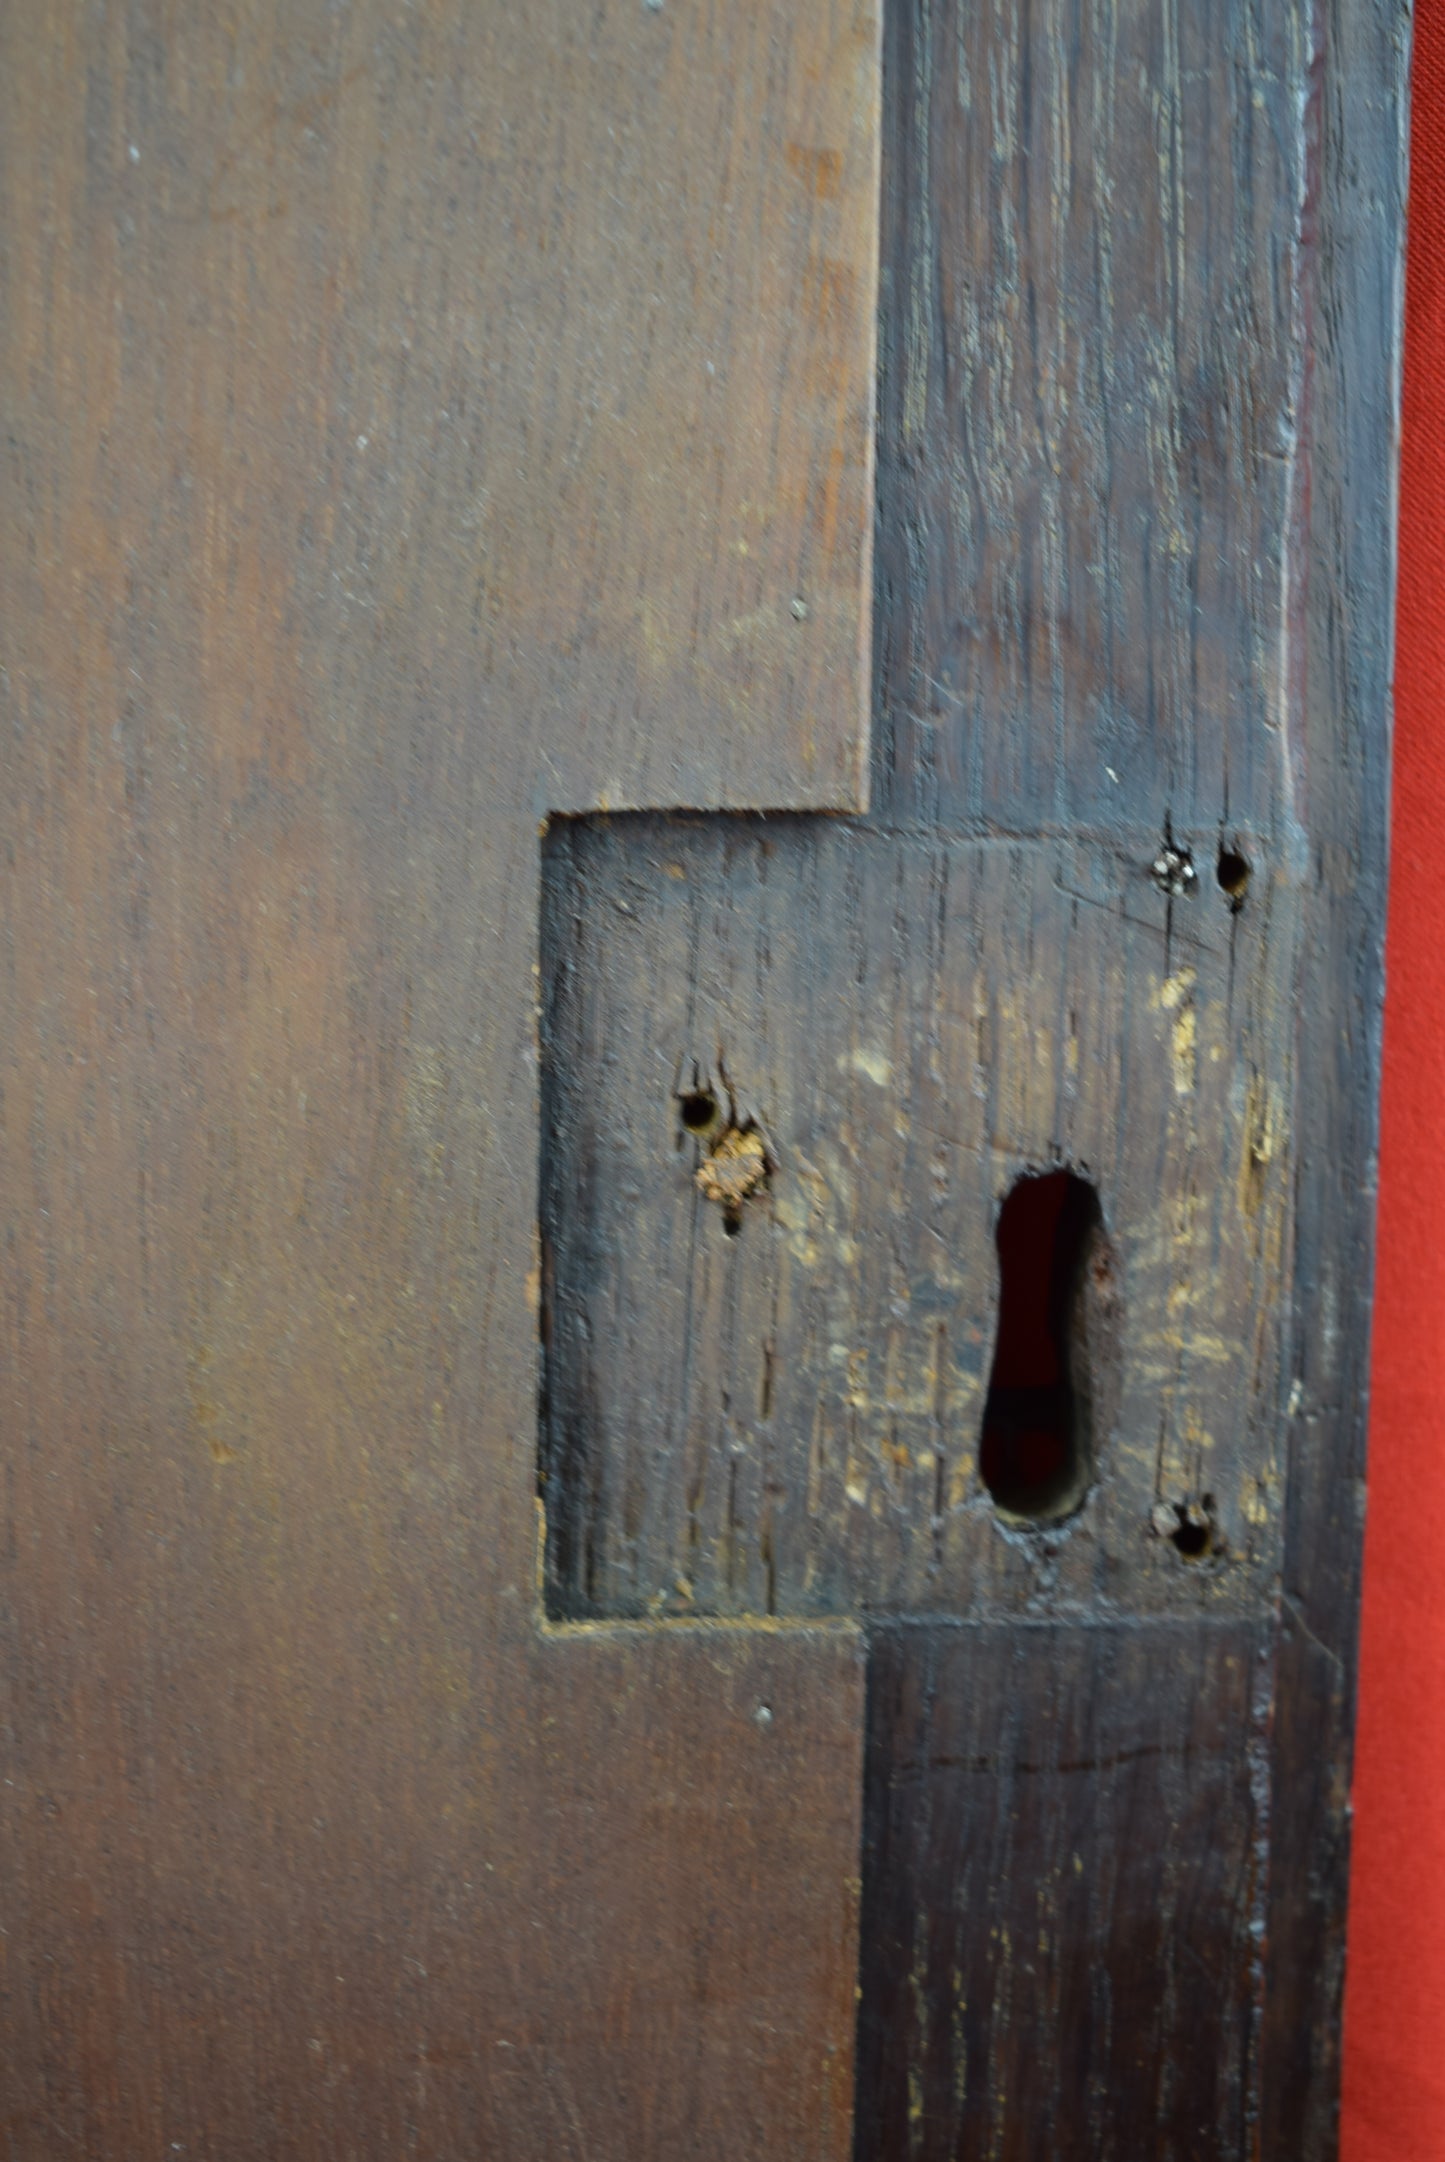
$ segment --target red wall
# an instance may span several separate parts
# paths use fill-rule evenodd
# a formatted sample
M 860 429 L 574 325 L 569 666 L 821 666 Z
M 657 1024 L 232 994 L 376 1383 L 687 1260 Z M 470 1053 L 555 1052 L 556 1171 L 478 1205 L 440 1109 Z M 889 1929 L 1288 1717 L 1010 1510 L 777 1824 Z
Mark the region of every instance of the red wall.
M 1407 285 L 1393 828 L 1367 1535 L 1345 2038 L 1344 2162 L 1445 2162 L 1445 0 L 1418 0 Z

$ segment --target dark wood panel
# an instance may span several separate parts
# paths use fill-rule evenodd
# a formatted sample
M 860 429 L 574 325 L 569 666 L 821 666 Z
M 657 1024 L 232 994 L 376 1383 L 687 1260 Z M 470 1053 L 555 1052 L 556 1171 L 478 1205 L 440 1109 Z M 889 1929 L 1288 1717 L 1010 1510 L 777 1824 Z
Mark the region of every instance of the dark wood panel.
M 1291 560 L 1311 266 L 1303 258 L 1312 12 L 1239 0 L 984 0 L 901 0 L 888 10 L 879 477 L 878 792 L 894 816 L 1022 830 L 1165 820 L 1200 841 L 1234 818 L 1285 833 L 1296 816 L 1300 727 L 1287 632 L 1299 562 Z
M 1284 869 L 1260 857 L 1242 898 L 1206 871 L 1182 899 L 1159 890 L 1147 843 L 987 842 L 807 819 L 637 819 L 561 821 L 549 838 L 544 883 L 544 1235 L 546 1375 L 542 1449 L 552 1594 L 561 1612 L 946 1613 L 1257 1604 L 1277 1581 L 1283 1518 L 1282 1284 L 1291 1248 L 1294 967 L 1300 897 Z M 1007 1536 L 980 1473 L 979 1437 L 998 1323 L 996 1228 L 1003 1197 L 1026 1170 L 1065 1163 L 1094 1182 L 1107 1231 L 1093 1491 L 1079 1516 L 1046 1538 Z M 729 1121 L 752 1117 L 767 1154 L 767 1177 L 732 1217 L 702 1190 Z M 1205 1511 L 1210 1552 L 1189 1568 L 1162 1526 L 1177 1509 Z M 689 1131 L 690 1107 L 707 1101 L 715 1123 Z
M 1088 1626 L 894 1626 L 876 1632 L 870 1668 L 863 1990 L 860 2006 L 856 2153 L 860 2162 L 1135 2162 L 1201 2162 L 1253 2153 L 1258 1995 L 1267 1861 L 1264 1755 L 1271 1678 L 1270 1625 L 1255 1623 L 1161 1622 Z
M 894 8 L 887 58 L 876 805 L 886 819 L 1024 832 L 1118 826 L 1153 812 L 1202 858 L 1239 818 L 1297 878 L 1300 910 L 1290 1100 L 1294 1233 L 1276 1296 L 1288 1314 L 1288 1398 L 1272 1449 L 1288 1466 L 1267 1786 L 1270 1841 L 1257 2056 L 1248 2121 L 1224 2123 L 1217 2151 L 1330 2157 L 1336 2134 L 1381 982 L 1407 11 L 1342 5 L 1307 16 L 1239 7 L 1142 10 Z M 952 2095 L 913 2061 L 924 2132 Z M 1052 2069 L 1046 2040 L 1035 2066 L 990 2090 L 1011 2102 Z M 971 102 L 981 50 L 995 63 L 986 125 Z M 1112 313 L 1118 259 L 1134 283 L 1129 311 Z

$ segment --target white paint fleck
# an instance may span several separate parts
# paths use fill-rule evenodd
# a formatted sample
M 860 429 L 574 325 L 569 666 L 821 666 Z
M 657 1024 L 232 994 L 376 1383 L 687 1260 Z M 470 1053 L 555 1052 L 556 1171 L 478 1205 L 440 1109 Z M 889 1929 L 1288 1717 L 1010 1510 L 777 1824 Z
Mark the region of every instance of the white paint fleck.
M 862 1074 L 880 1088 L 886 1088 L 892 1084 L 892 1062 L 880 1051 L 866 1047 L 859 1047 L 839 1059 L 839 1064 L 850 1066 Z

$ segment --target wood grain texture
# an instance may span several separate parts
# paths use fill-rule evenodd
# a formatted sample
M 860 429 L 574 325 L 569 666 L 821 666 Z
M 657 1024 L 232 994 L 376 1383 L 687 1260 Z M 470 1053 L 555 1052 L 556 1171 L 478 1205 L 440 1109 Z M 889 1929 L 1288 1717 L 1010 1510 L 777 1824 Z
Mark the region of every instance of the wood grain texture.
M 1256 7 L 1251 0 L 984 0 L 900 0 L 888 12 L 879 479 L 878 793 L 894 817 L 1026 831 L 1140 821 L 1208 831 L 1233 817 L 1285 831 L 1296 817 L 1302 737 L 1289 629 L 1300 565 L 1293 543 L 1311 266 L 1304 262 L 1312 19 L 1308 6 Z
M 553 825 L 547 814 L 631 806 L 857 810 L 865 791 L 878 16 L 851 2 L 633 5 L 175 11 L 80 2 L 0 19 L 0 842 L 0 1192 L 4 1478 L 0 1532 L 0 1991 L 12 2155 L 649 2157 L 839 2160 L 849 2143 L 864 1727 L 861 1613 L 872 1627 L 857 2158 L 1328 2157 L 1334 2152 L 1382 908 L 1404 19 L 1393 5 L 897 0 L 887 19 L 872 818 Z M 996 1526 L 967 1459 L 992 1325 L 991 1212 L 1015 1171 L 1064 1160 L 1096 1175 L 1122 1274 L 1122 1393 L 1092 1501 L 1062 1536 Z M 678 1146 L 678 1084 L 723 1065 L 769 1154 L 733 1237 Z M 553 1541 L 558 1466 L 619 1465 L 593 1582 L 551 1548 L 571 1623 L 538 1613 L 537 1311 L 552 1328 L 541 1461 Z M 1159 1501 L 1203 1489 L 1207 1463 L 1222 1540 L 1192 1567 L 1150 1528 Z M 547 961 L 550 1279 L 537 1243 L 538 959 Z M 1165 842 L 1193 851 L 1195 890 L 1165 899 L 1150 870 Z M 1253 867 L 1238 915 L 1212 883 L 1221 842 Z
M 868 7 L 474 7 L 169 9 L 116 5 L 6 8 L 0 27 L 0 522 L 0 1250 L 3 1254 L 3 1777 L 0 1787 L 6 2150 L 21 2162 L 179 2152 L 220 2157 L 842 2156 L 850 2108 L 862 1700 L 859 1646 L 846 1631 L 546 1637 L 535 1601 L 537 821 L 559 803 L 856 801 L 866 612 L 877 129 L 876 14 Z
M 553 1240 L 543 1472 L 559 1609 L 863 1611 L 872 1632 L 857 2159 L 1334 2154 L 1383 913 L 1405 34 L 1399 15 L 1361 11 L 983 9 L 905 0 L 888 15 L 874 798 L 867 822 L 584 823 L 550 841 L 546 1229 Z M 995 1520 L 972 1466 L 997 1291 L 988 1231 L 1012 1177 L 1061 1162 L 1097 1179 L 1121 1274 L 1123 1392 L 1096 1486 L 1074 1526 L 1029 1538 Z M 767 1138 L 768 1177 L 726 1223 L 699 1198 L 679 1093 L 702 1082 Z M 1203 1570 L 1148 1533 L 1154 1508 L 1208 1475 L 1223 1534 Z
M 1098 11 L 1087 43 L 1077 13 L 1028 10 L 1028 68 L 993 67 L 990 92 L 1033 116 L 1028 132 L 975 128 L 964 113 L 975 53 L 997 59 L 1017 15 L 920 3 L 891 10 L 887 64 L 875 806 L 894 820 L 1109 829 L 1150 810 L 1190 841 L 1239 817 L 1299 884 L 1288 1121 L 1295 1167 L 1286 1283 L 1288 1400 L 1272 1449 L 1287 1464 L 1267 1782 L 1271 1845 L 1261 1969 L 1235 1971 L 1241 1993 L 1259 1987 L 1244 2152 L 1325 2158 L 1336 2153 L 1350 1752 L 1360 1556 L 1386 841 L 1408 19 L 1404 7 L 1259 12 L 1246 7 Z M 1091 347 L 1079 334 L 1109 303 L 1119 256 L 1134 265 L 1134 302 Z M 867 2132 L 879 2155 L 908 2152 L 906 2121 L 898 2111 Z M 1114 73 L 1081 130 L 1079 92 Z M 1072 397 L 1081 356 L 1096 369 L 1088 398 Z M 1057 2151 L 1093 2152 L 1077 2128 Z M 1198 2152 L 1240 2152 L 1209 2132 Z M 969 335 L 979 285 L 993 296 Z M 984 181 L 985 145 L 1004 150 Z M 1127 644 L 1102 634 L 1129 621 Z
M 540 9 L 246 8 L 177 22 L 145 6 L 6 11 L 6 396 L 11 415 L 11 665 L 44 674 L 30 641 L 70 621 L 73 669 L 88 649 L 77 611 L 104 608 L 113 554 L 149 565 L 186 542 L 195 585 L 166 594 L 202 665 L 224 675 L 218 619 L 266 631 L 266 668 L 279 671 L 302 635 L 327 643 L 338 697 L 380 665 L 398 694 L 467 702 L 476 729 L 508 763 L 519 738 L 540 808 L 620 802 L 857 804 L 865 779 L 877 226 L 878 12 L 869 0 L 820 0 L 802 16 L 774 0 L 656 10 L 624 0 L 578 11 L 555 0 Z M 307 714 L 322 685 L 269 681 L 259 707 Z
M 1171 902 L 1128 846 L 973 840 L 806 819 L 635 819 L 561 821 L 549 841 L 544 894 L 544 1247 L 548 1325 L 543 1447 L 551 1593 L 560 1613 L 949 1613 L 1133 1611 L 1258 1603 L 1278 1578 L 1283 1523 L 1283 1276 L 1289 1264 L 1296 889 L 1260 862 L 1241 909 L 1206 875 L 1191 898 Z M 1090 1505 L 1052 1539 L 1002 1539 L 977 1457 L 999 1308 L 994 1229 L 1003 1198 L 1026 1169 L 1062 1162 L 1084 1170 L 1097 1189 L 1113 1254 L 1111 1344 L 1098 1346 L 1101 1434 Z M 680 1074 L 752 1111 L 773 1160 L 765 1190 L 744 1205 L 736 1232 L 696 1183 L 712 1141 L 681 1124 Z M 1156 1528 L 1156 1510 L 1205 1504 L 1214 1524 L 1208 1567 L 1190 1569 Z
M 1271 1672 L 1269 1622 L 885 1627 L 875 1635 L 870 1674 L 867 1861 L 856 2152 L 924 2162 L 962 2155 L 988 2162 L 1052 2162 L 1061 2154 L 1114 2162 L 1143 2155 L 1165 2162 L 1250 2154 L 1257 2095 L 1252 2091 L 1253 2023 L 1268 1852 L 1263 1761 Z
M 1408 129 L 1409 12 L 1404 6 L 1358 7 L 1330 0 L 1322 10 L 1313 144 L 1318 261 L 1308 427 L 1307 610 L 1301 634 L 1308 815 L 1314 878 L 1298 1005 L 1301 1090 L 1296 1114 L 1301 1168 L 1291 1356 L 1301 1383 L 1289 1437 L 1288 1497 L 1271 1778 L 1273 1831 L 1262 2030 L 1261 2150 L 1331 2156 L 1337 2151 L 1341 2030 L 1373 1260 L 1390 775 L 1388 726 L 1393 659 L 1403 255 Z
M 727 1633 L 540 1643 L 519 1631 L 459 1624 L 488 1594 L 484 1535 L 474 1530 L 475 1569 L 442 1582 L 436 1538 L 415 1503 L 400 1564 L 320 1569 L 313 1535 L 310 1571 L 254 1591 L 222 1554 L 209 1596 L 188 1583 L 186 1540 L 172 1518 L 160 1592 L 113 1530 L 109 1570 L 84 1548 L 49 1569 L 59 1594 L 16 1600 L 7 1619 L 6 1775 L 5 2137 L 17 2158 L 195 2149 L 236 2162 L 260 2152 L 299 2157 L 730 2153 L 838 2158 L 849 2150 L 857 1900 L 859 1657 L 850 1639 Z M 213 1547 L 219 1503 L 190 1512 Z M 141 1596 L 116 1593 L 127 1563 Z

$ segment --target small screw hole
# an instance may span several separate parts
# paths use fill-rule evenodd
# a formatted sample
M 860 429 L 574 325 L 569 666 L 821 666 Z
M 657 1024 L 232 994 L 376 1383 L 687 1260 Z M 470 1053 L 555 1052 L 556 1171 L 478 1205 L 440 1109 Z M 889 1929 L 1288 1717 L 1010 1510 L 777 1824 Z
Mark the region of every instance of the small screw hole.
M 739 1233 L 742 1226 L 741 1212 L 729 1210 L 724 1213 L 723 1220 L 723 1229 L 726 1236 L 735 1238 Z
M 1221 889 L 1236 910 L 1242 905 L 1251 877 L 1251 868 L 1247 859 L 1238 850 L 1221 847 L 1217 861 L 1217 880 Z
M 683 1094 L 680 1098 L 680 1114 L 682 1125 L 690 1132 L 704 1132 L 715 1123 L 718 1109 L 716 1099 L 709 1090 L 694 1090 Z
M 1162 1504 L 1154 1514 L 1155 1529 L 1168 1539 L 1182 1559 L 1188 1562 L 1201 1561 L 1215 1553 L 1218 1547 L 1217 1524 L 1213 1495 L 1206 1494 L 1198 1502 L 1188 1501 Z

